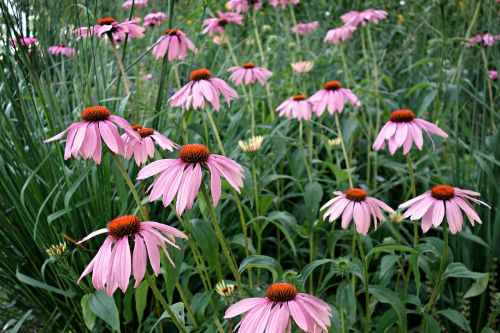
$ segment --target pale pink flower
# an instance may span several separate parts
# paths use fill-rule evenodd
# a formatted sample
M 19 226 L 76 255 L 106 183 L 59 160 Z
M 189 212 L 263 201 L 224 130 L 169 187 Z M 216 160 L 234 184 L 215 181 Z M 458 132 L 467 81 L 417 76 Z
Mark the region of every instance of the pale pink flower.
M 137 179 L 142 180 L 157 174 L 160 174 L 152 184 L 149 199 L 153 201 L 163 197 L 162 202 L 165 207 L 169 205 L 177 194 L 176 211 L 180 216 L 186 208 L 191 209 L 198 194 L 203 179 L 203 170 L 208 170 L 210 174 L 210 184 L 213 206 L 217 206 L 219 200 L 221 195 L 221 177 L 225 178 L 231 186 L 239 193 L 241 188 L 243 188 L 243 168 L 236 162 L 224 156 L 210 153 L 207 147 L 201 144 L 188 144 L 181 147 L 178 155 L 178 159 L 165 159 L 156 161 L 142 168 L 139 172 Z
M 75 34 L 76 40 L 80 40 L 82 38 L 86 38 L 93 35 L 93 27 L 79 27 L 74 30 L 73 32 L 74 36 Z
M 302 332 L 311 333 L 327 333 L 331 323 L 330 319 L 332 315 L 330 306 L 320 299 L 311 295 L 304 293 L 299 293 L 293 284 L 282 282 L 270 284 L 266 290 L 266 297 L 257 297 L 244 299 L 230 306 L 225 313 L 224 318 L 232 318 L 240 315 L 245 314 L 243 318 L 236 326 L 235 332 L 244 333 L 254 333 L 259 332 L 280 333 L 291 332 L 291 318 Z
M 201 109 L 205 107 L 205 103 L 206 101 L 212 105 L 217 112 L 220 110 L 219 93 L 223 96 L 229 107 L 231 98 L 235 99 L 239 98 L 237 92 L 224 81 L 220 79 L 211 77 L 211 72 L 205 68 L 201 68 L 191 72 L 190 77 L 191 82 L 190 82 L 176 92 L 169 100 L 171 106 L 189 110 L 192 106 L 193 109 Z
M 302 62 L 292 63 L 291 62 L 291 66 L 294 71 L 299 74 L 306 73 L 312 70 L 314 63 L 310 61 L 300 61 Z
M 381 20 L 387 19 L 388 13 L 383 10 L 369 9 L 362 11 L 351 11 L 341 16 L 341 20 L 347 25 L 351 25 L 357 27 L 360 25 L 364 26 L 368 23 L 377 23 Z
M 270 5 L 276 8 L 277 7 L 285 8 L 287 4 L 291 5 L 295 5 L 300 3 L 300 0 L 269 0 Z
M 498 74 L 496 70 L 489 70 L 488 72 L 488 76 L 491 80 L 496 81 L 498 78 Z
M 333 44 L 337 44 L 345 41 L 351 39 L 356 29 L 356 27 L 351 25 L 345 25 L 338 28 L 332 29 L 328 31 L 324 38 L 323 42 L 326 43 Z
M 319 23 L 317 22 L 319 21 L 312 21 L 314 22 L 306 23 L 300 23 L 291 28 L 292 32 L 302 36 L 309 34 L 318 28 Z
M 155 275 L 158 276 L 160 272 L 160 253 L 158 247 L 160 248 L 173 266 L 175 265 L 167 249 L 167 245 L 179 249 L 175 237 L 188 239 L 184 233 L 173 227 L 153 221 L 147 221 L 141 222 L 137 216 L 131 215 L 118 217 L 109 222 L 107 228 L 98 229 L 82 239 L 78 244 L 98 235 L 108 234 L 95 256 L 78 279 L 78 285 L 83 277 L 92 272 L 92 284 L 98 290 L 105 290 L 110 297 L 119 287 L 125 293 L 128 287 L 131 273 L 135 280 L 134 288 L 137 288 L 145 276 L 148 258 Z M 129 242 L 129 237 L 134 237 L 134 246 L 132 255 Z
M 229 79 L 237 86 L 243 83 L 246 85 L 252 84 L 258 81 L 261 85 L 265 85 L 267 79 L 272 76 L 272 72 L 267 69 L 263 67 L 257 67 L 254 63 L 245 63 L 241 66 L 233 66 L 228 69 L 229 72 L 234 72 L 230 75 Z
M 140 135 L 140 140 L 129 136 L 126 132 L 121 136 L 124 141 L 125 148 L 124 157 L 129 160 L 133 154 L 136 164 L 139 166 L 146 163 L 148 158 L 154 158 L 155 154 L 155 145 L 157 145 L 163 150 L 173 151 L 173 149 L 178 147 L 178 145 L 160 133 L 151 128 L 145 128 L 140 124 L 136 124 L 131 127 Z
M 495 44 L 495 40 L 500 39 L 500 36 L 496 36 L 490 33 L 482 33 L 484 34 L 479 34 L 475 36 L 469 38 L 467 43 L 465 43 L 465 47 L 470 47 L 476 44 L 485 47 L 493 46 Z
M 148 2 L 148 0 L 126 0 L 122 5 L 123 8 L 128 9 L 132 8 L 133 5 L 134 7 L 135 8 L 142 8 L 147 6 Z
M 300 121 L 303 120 L 310 120 L 313 111 L 311 103 L 307 100 L 305 95 L 301 94 L 292 96 L 290 99 L 285 100 L 284 102 L 279 105 L 276 111 L 278 111 L 280 116 L 284 116 L 290 119 L 296 119 Z
M 341 87 L 341 83 L 338 81 L 329 81 L 324 84 L 323 89 L 317 92 L 309 98 L 310 102 L 313 104 L 313 111 L 320 117 L 327 108 L 330 115 L 332 115 L 336 112 L 341 113 L 343 110 L 346 103 L 348 103 L 356 107 L 361 106 L 361 103 L 357 96 L 349 89 Z
M 160 24 L 162 21 L 166 21 L 167 17 L 165 13 L 153 11 L 145 16 L 143 26 L 148 27 L 153 27 Z
M 262 4 L 261 0 L 231 0 L 226 3 L 228 9 L 240 13 L 238 12 L 243 12 L 247 10 L 251 5 L 254 10 L 255 10 L 259 9 L 262 5 Z
M 227 24 L 231 23 L 241 25 L 243 18 L 239 13 L 231 12 L 225 12 L 217 11 L 218 18 L 211 14 L 212 18 L 205 19 L 202 24 L 205 28 L 202 32 L 203 34 L 208 33 L 211 37 L 216 33 L 223 33 Z
M 393 209 L 383 202 L 375 198 L 367 196 L 367 191 L 357 188 L 350 188 L 344 192 L 336 191 L 334 193 L 337 197 L 330 200 L 320 209 L 322 210 L 327 209 L 322 217 L 325 221 L 329 216 L 329 222 L 332 222 L 342 216 L 341 225 L 342 229 L 347 229 L 353 218 L 358 234 L 367 235 L 371 224 L 371 219 L 373 219 L 375 229 L 377 229 L 379 220 L 382 223 L 385 219 L 382 210 L 390 213 L 394 213 Z
M 60 44 L 57 44 L 48 48 L 48 52 L 54 55 L 61 55 L 70 57 L 75 55 L 76 51 L 74 48 L 70 47 L 63 43 L 58 43 Z
M 437 126 L 429 122 L 422 119 L 416 118 L 415 114 L 410 110 L 396 110 L 391 113 L 390 119 L 382 128 L 373 145 L 373 150 L 379 150 L 385 148 L 387 140 L 390 153 L 393 155 L 399 147 L 403 147 L 403 154 L 407 155 L 414 143 L 420 151 L 422 150 L 423 144 L 423 133 L 426 133 L 434 146 L 434 143 L 429 133 L 433 133 L 444 138 L 449 136 Z
M 461 189 L 447 185 L 436 185 L 431 189 L 416 197 L 400 205 L 398 209 L 408 209 L 404 214 L 405 218 L 410 218 L 410 220 L 422 220 L 422 229 L 425 234 L 432 226 L 437 227 L 441 224 L 445 215 L 450 230 L 452 234 L 462 231 L 463 223 L 463 218 L 462 211 L 464 211 L 472 226 L 476 220 L 481 225 L 481 220 L 471 205 L 470 201 L 490 207 L 485 203 L 471 196 L 479 196 L 481 193 Z
M 130 136 L 140 140 L 140 135 L 136 133 L 128 122 L 122 118 L 112 114 L 105 106 L 92 106 L 85 109 L 81 115 L 83 121 L 71 124 L 67 129 L 53 137 L 44 141 L 46 143 L 61 139 L 66 133 L 68 134 L 66 142 L 64 158 L 66 160 L 70 157 L 80 155 L 85 159 L 92 158 L 99 165 L 101 161 L 101 137 L 109 149 L 116 154 L 123 155 L 125 150 L 123 140 L 120 135 L 116 126 L 117 125 L 123 129 Z
M 93 26 L 93 34 L 99 38 L 102 38 L 103 34 L 109 37 L 116 43 L 120 43 L 124 42 L 126 38 L 130 39 L 135 38 L 144 38 L 144 34 L 145 28 L 136 24 L 140 22 L 140 19 L 135 19 L 127 21 L 120 23 L 113 19 L 114 18 L 103 18 L 98 21 L 98 24 Z
M 148 73 L 144 75 L 143 78 L 145 81 L 148 81 L 152 79 L 153 78 L 153 74 L 152 73 Z
M 160 37 L 153 48 L 152 52 L 156 59 L 162 58 L 166 55 L 168 50 L 168 57 L 167 57 L 169 61 L 179 60 L 183 60 L 186 58 L 187 50 L 195 51 L 195 46 L 192 42 L 181 30 L 177 29 L 166 29 L 163 36 Z
M 18 36 L 17 39 L 11 39 L 9 40 L 9 44 L 12 46 L 17 46 L 18 44 L 23 47 L 28 47 L 38 42 L 38 39 L 33 37 L 26 37 Z

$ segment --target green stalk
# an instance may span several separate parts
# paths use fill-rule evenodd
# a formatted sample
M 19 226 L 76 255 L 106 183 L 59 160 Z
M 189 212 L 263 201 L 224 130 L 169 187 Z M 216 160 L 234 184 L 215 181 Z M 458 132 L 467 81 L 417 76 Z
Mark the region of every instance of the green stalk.
M 493 94 L 492 80 L 489 79 L 488 75 L 489 65 L 485 48 L 483 47 L 481 48 L 481 52 L 484 68 L 488 91 L 490 106 L 490 119 L 492 132 L 495 133 L 496 131 L 496 125 L 495 114 L 494 109 L 495 111 L 495 106 Z
M 108 39 L 112 47 L 111 47 L 116 58 L 119 69 L 121 73 L 122 80 L 126 95 L 132 100 L 132 96 L 128 82 L 126 72 L 121 56 L 116 47 L 116 45 L 111 37 L 109 38 Z M 131 101 L 130 106 L 131 104 L 131 115 L 135 122 L 136 121 L 137 121 L 135 113 L 133 108 L 133 104 Z
M 252 86 L 250 85 L 248 86 L 249 90 L 248 97 L 249 102 L 249 106 L 251 115 L 251 136 L 254 137 L 255 137 L 256 126 L 255 117 L 255 109 L 253 101 L 253 95 Z
M 425 328 L 426 322 L 425 317 L 432 309 L 438 295 L 439 294 L 444 282 L 443 275 L 448 255 L 448 229 L 447 224 L 443 221 L 443 227 L 444 249 L 443 254 L 441 258 L 441 261 L 435 287 L 428 302 L 425 307 L 422 315 L 423 315 L 422 323 L 420 328 L 420 332 L 425 332 Z
M 195 329 L 199 329 L 199 325 L 197 322 L 192 309 L 184 292 L 179 282 L 176 283 L 176 288 L 179 293 L 180 296 L 182 301 L 186 307 L 186 309 Z
M 221 228 L 217 221 L 214 209 L 213 208 L 205 186 L 203 182 L 201 184 L 201 191 L 206 204 L 209 215 L 210 220 L 214 229 L 216 236 L 220 244 L 227 262 L 228 262 L 229 266 L 238 285 L 240 292 L 243 291 L 243 288 L 240 275 L 239 276 L 238 270 L 233 257 L 229 249 Z
M 363 270 L 363 277 L 364 277 L 363 281 L 365 296 L 365 332 L 370 332 L 370 323 L 371 319 L 370 312 L 370 300 L 368 288 L 369 288 L 368 270 L 366 258 L 361 240 L 359 235 L 356 231 L 355 233 L 358 245 L 359 254 L 362 262 Z
M 305 151 L 305 147 L 303 141 L 303 125 L 302 121 L 300 122 L 299 123 L 299 145 L 302 151 L 302 152 L 304 159 L 304 163 L 308 177 L 309 183 L 312 183 L 313 180 L 312 177 L 311 167 L 310 167 L 308 159 Z
M 414 169 L 410 153 L 404 156 L 406 156 L 410 181 L 410 190 L 413 198 L 416 197 L 416 184 L 415 180 Z M 413 224 L 414 234 L 413 241 L 413 245 L 414 247 L 418 245 L 419 238 L 418 229 L 418 225 L 417 221 L 414 221 Z
M 335 119 L 338 135 L 341 140 L 341 146 L 344 157 L 345 162 L 348 175 L 348 179 L 350 188 L 354 188 L 353 183 L 350 164 L 349 159 L 345 145 L 343 135 L 341 129 L 338 113 L 336 111 L 335 114 Z

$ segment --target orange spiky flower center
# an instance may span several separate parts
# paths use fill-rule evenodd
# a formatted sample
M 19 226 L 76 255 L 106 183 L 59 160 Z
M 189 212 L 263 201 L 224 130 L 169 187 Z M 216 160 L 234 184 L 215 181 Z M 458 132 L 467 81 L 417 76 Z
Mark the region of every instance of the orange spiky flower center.
M 136 131 L 144 127 L 142 126 L 144 125 L 137 123 L 139 124 L 134 124 L 132 127 L 132 129 Z
M 147 137 L 153 134 L 154 133 L 154 129 L 152 128 L 142 128 L 137 130 L 137 133 L 143 138 Z
M 453 198 L 454 196 L 454 188 L 448 185 L 435 185 L 431 190 L 431 194 L 433 198 L 440 200 L 448 200 Z
M 164 35 L 173 36 L 177 35 L 179 31 L 179 29 L 166 29 L 164 33 Z
M 365 200 L 367 196 L 367 192 L 365 190 L 358 188 L 351 188 L 347 190 L 346 189 L 345 194 L 346 196 L 349 200 L 357 202 L 360 202 Z
M 105 17 L 107 18 L 102 18 L 98 20 L 98 25 L 109 25 L 113 23 L 118 22 L 116 20 L 110 17 Z
M 66 44 L 64 43 L 59 43 L 57 44 L 56 45 L 56 46 L 61 47 L 66 47 Z
M 188 144 L 181 147 L 178 155 L 181 160 L 186 163 L 203 163 L 207 161 L 210 155 L 210 151 L 205 145 L 201 144 Z
M 416 118 L 414 113 L 411 110 L 407 109 L 403 109 L 401 110 L 396 110 L 391 113 L 390 117 L 390 121 L 399 123 L 404 122 L 410 122 L 414 120 Z
M 301 101 L 306 99 L 306 96 L 303 94 L 299 94 L 292 96 L 292 99 L 295 101 Z
M 266 296 L 270 299 L 275 302 L 284 302 L 293 300 L 297 294 L 297 290 L 294 285 L 284 282 L 274 283 L 268 286 L 266 290 Z
M 139 231 L 141 222 L 137 216 L 133 215 L 126 216 L 121 216 L 116 218 L 112 220 L 108 223 L 108 234 L 115 238 L 120 238 L 135 234 Z
M 111 113 L 106 107 L 102 106 L 93 106 L 91 107 L 87 107 L 81 114 L 82 119 L 86 121 L 93 122 L 107 120 L 111 114 Z
M 325 90 L 329 90 L 333 91 L 337 90 L 341 88 L 341 83 L 338 81 L 329 81 L 325 83 L 323 87 Z
M 247 63 L 243 63 L 242 67 L 246 69 L 251 69 L 256 67 L 254 63 L 248 62 Z
M 211 76 L 211 71 L 205 68 L 198 68 L 200 69 L 193 70 L 190 74 L 190 80 L 193 81 L 208 80 Z

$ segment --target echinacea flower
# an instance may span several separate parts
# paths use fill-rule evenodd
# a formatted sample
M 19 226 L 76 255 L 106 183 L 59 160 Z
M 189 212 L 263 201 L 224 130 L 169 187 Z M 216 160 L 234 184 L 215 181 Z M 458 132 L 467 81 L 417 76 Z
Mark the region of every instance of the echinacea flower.
M 145 16 L 143 26 L 148 27 L 153 27 L 160 24 L 161 22 L 166 20 L 167 18 L 166 14 L 162 12 L 158 12 L 154 11 Z
M 382 10 L 371 9 L 367 9 L 363 11 L 351 11 L 341 16 L 341 20 L 347 25 L 351 25 L 357 27 L 360 25 L 364 26 L 368 23 L 377 23 L 381 20 L 387 19 L 388 14 L 386 11 Z
M 252 84 L 258 81 L 261 85 L 265 85 L 267 79 L 272 76 L 272 72 L 267 69 L 263 67 L 258 67 L 253 63 L 250 62 L 242 64 L 241 66 L 233 66 L 228 69 L 229 72 L 234 72 L 230 75 L 229 79 L 237 86 L 243 83 L 246 85 Z
M 498 78 L 498 74 L 496 70 L 489 70 L 488 72 L 488 76 L 490 80 L 496 81 Z
M 400 205 L 399 209 L 407 209 L 403 217 L 408 218 L 411 220 L 422 220 L 422 229 L 425 234 L 432 226 L 437 227 L 441 224 L 445 215 L 451 233 L 453 234 L 462 231 L 463 223 L 463 219 L 462 210 L 473 226 L 476 220 L 479 224 L 483 223 L 469 201 L 479 204 L 482 204 L 490 208 L 487 204 L 471 196 L 479 196 L 480 193 L 468 190 L 461 189 L 447 185 L 436 185 L 431 189 L 416 197 Z
M 78 27 L 80 28 L 76 28 L 73 32 L 76 38 L 76 40 L 80 40 L 82 38 L 86 38 L 94 35 L 93 31 L 93 27 Z
M 187 50 L 195 51 L 195 46 L 192 42 L 181 30 L 177 29 L 166 29 L 163 36 L 160 37 L 153 48 L 152 52 L 156 59 L 162 58 L 166 55 L 168 50 L 168 57 L 167 57 L 169 61 L 179 60 L 183 60 L 186 58 Z
M 266 290 L 266 297 L 257 297 L 244 299 L 230 306 L 225 313 L 224 318 L 232 318 L 242 314 L 246 314 L 236 327 L 235 331 L 242 333 L 268 332 L 277 333 L 291 332 L 291 318 L 302 331 L 308 333 L 324 333 L 328 332 L 328 328 L 331 324 L 330 318 L 332 315 L 330 306 L 320 299 L 311 295 L 304 293 L 299 293 L 293 284 L 284 282 L 270 284 Z
M 291 30 L 292 32 L 302 36 L 309 34 L 315 30 L 316 30 L 319 24 L 318 21 L 312 21 L 314 22 L 306 23 L 300 23 L 291 28 Z
M 338 191 L 332 192 L 337 196 L 326 203 L 320 210 L 326 209 L 322 219 L 325 220 L 329 217 L 329 222 L 332 222 L 341 216 L 341 227 L 346 230 L 353 219 L 358 233 L 363 235 L 367 235 L 371 224 L 371 219 L 373 219 L 375 229 L 377 229 L 379 220 L 382 223 L 385 219 L 382 210 L 393 214 L 393 209 L 383 202 L 375 198 L 368 196 L 365 190 L 358 188 L 351 188 L 343 192 Z
M 145 128 L 140 124 L 136 124 L 131 127 L 140 135 L 140 140 L 129 136 L 127 133 L 122 134 L 122 139 L 124 140 L 125 148 L 124 157 L 129 160 L 134 154 L 134 158 L 137 165 L 141 165 L 146 163 L 149 155 L 150 158 L 154 158 L 155 154 L 155 145 L 157 145 L 163 150 L 173 151 L 173 149 L 179 147 L 174 142 L 152 128 Z
M 291 63 L 291 66 L 294 71 L 299 74 L 306 73 L 312 70 L 314 63 L 310 61 L 300 61 L 302 62 Z
M 225 297 L 230 297 L 232 296 L 235 289 L 235 285 L 233 284 L 226 284 L 224 280 L 222 280 L 215 285 L 215 290 L 220 296 Z
M 93 34 L 99 38 L 102 38 L 103 35 L 107 35 L 114 43 L 120 43 L 125 42 L 126 38 L 130 39 L 135 38 L 144 38 L 144 33 L 145 28 L 136 24 L 141 20 L 139 19 L 135 19 L 127 21 L 120 23 L 113 18 L 107 17 L 99 20 L 97 24 L 93 28 Z
M 242 12 L 246 11 L 249 7 L 251 7 L 255 10 L 259 9 L 262 5 L 262 4 L 261 0 L 231 0 L 226 3 L 228 9 L 237 12 Z
M 240 147 L 244 152 L 249 153 L 255 153 L 261 148 L 264 138 L 261 136 L 250 137 L 247 141 L 240 140 L 238 143 Z
M 85 159 L 92 158 L 99 165 L 101 161 L 101 138 L 109 149 L 116 154 L 123 155 L 124 151 L 124 143 L 117 129 L 116 125 L 120 126 L 129 136 L 141 140 L 140 135 L 136 133 L 128 122 L 122 118 L 112 114 L 105 106 L 92 106 L 85 109 L 81 115 L 83 121 L 77 122 L 70 125 L 67 129 L 53 137 L 44 141 L 46 143 L 60 139 L 67 133 L 67 137 L 64 156 L 65 161 L 72 156 L 80 155 Z
M 29 46 L 37 43 L 38 41 L 38 39 L 33 37 L 28 37 L 18 36 L 16 40 L 16 38 L 12 39 L 9 40 L 9 44 L 12 46 L 16 46 L 19 45 L 23 47 L 29 47 Z
M 142 8 L 147 6 L 148 2 L 148 0 L 126 0 L 122 5 L 123 8 L 128 9 L 132 8 L 132 6 L 135 8 Z
M 485 47 L 487 47 L 495 45 L 495 40 L 500 38 L 500 36 L 496 36 L 490 33 L 482 33 L 484 34 L 479 34 L 475 36 L 468 38 L 468 42 L 464 44 L 466 45 L 464 46 L 470 47 L 476 44 Z
M 213 16 L 210 18 L 204 20 L 202 25 L 205 27 L 201 34 L 208 33 L 211 37 L 216 33 L 223 33 L 227 24 L 231 23 L 241 25 L 243 18 L 239 13 L 231 12 L 225 12 L 217 11 L 218 17 Z
M 312 106 L 308 99 L 307 99 L 305 95 L 301 94 L 297 94 L 286 100 L 278 106 L 277 110 L 280 116 L 284 116 L 290 119 L 294 118 L 300 121 L 303 120 L 310 120 L 313 111 Z
M 343 42 L 352 38 L 353 34 L 356 29 L 356 27 L 351 25 L 345 25 L 338 28 L 333 29 L 329 30 L 325 36 L 323 41 L 324 43 L 333 44 L 337 44 Z
M 216 112 L 220 110 L 219 94 L 223 94 L 222 95 L 230 107 L 230 98 L 237 99 L 238 95 L 236 91 L 228 85 L 225 81 L 211 76 L 211 72 L 205 68 L 201 68 L 195 70 L 190 73 L 190 82 L 176 92 L 169 100 L 171 106 L 189 110 L 192 106 L 193 109 L 200 109 L 205 107 L 205 101 L 209 102 L 214 108 Z
M 361 106 L 361 103 L 357 96 L 349 89 L 342 87 L 340 81 L 329 81 L 324 84 L 323 88 L 310 97 L 309 99 L 313 106 L 313 111 L 320 117 L 327 108 L 330 115 L 332 115 L 336 112 L 341 113 L 343 110 L 346 103 L 350 104 L 355 107 Z
M 426 133 L 434 145 L 429 132 L 445 138 L 449 136 L 437 126 L 429 122 L 422 119 L 416 118 L 415 114 L 410 110 L 396 110 L 391 113 L 390 119 L 382 128 L 373 145 L 373 150 L 379 150 L 385 148 L 387 140 L 390 153 L 393 155 L 399 147 L 403 147 L 403 154 L 407 155 L 414 143 L 420 151 L 422 150 L 423 144 L 423 133 Z
M 300 0 L 269 0 L 270 5 L 276 8 L 277 7 L 285 8 L 287 4 L 294 5 L 299 4 L 300 2 Z
M 110 297 L 119 287 L 125 294 L 128 287 L 131 273 L 135 280 L 134 288 L 137 288 L 145 276 L 148 258 L 155 275 L 158 276 L 160 269 L 160 253 L 158 247 L 162 250 L 172 265 L 175 266 L 167 250 L 167 245 L 177 248 L 175 237 L 188 239 L 184 233 L 173 227 L 153 221 L 141 221 L 136 215 L 117 217 L 108 223 L 107 227 L 94 231 L 82 239 L 79 243 L 83 242 L 98 235 L 106 233 L 107 237 L 95 256 L 78 279 L 78 285 L 83 277 L 92 272 L 92 284 L 98 290 L 105 290 Z M 132 256 L 128 237 L 134 238 L 134 247 Z
M 70 57 L 75 55 L 76 51 L 74 48 L 70 47 L 69 47 L 64 43 L 60 43 L 58 44 L 57 44 L 48 48 L 48 52 L 54 55 L 61 55 Z
M 210 184 L 213 206 L 217 205 L 221 195 L 221 177 L 225 178 L 231 186 L 239 193 L 243 185 L 243 168 L 236 162 L 224 156 L 215 154 L 211 154 L 207 147 L 201 144 L 188 144 L 181 147 L 178 154 L 178 159 L 166 159 L 155 161 L 142 168 L 139 172 L 137 179 L 142 180 L 160 173 L 151 186 L 150 201 L 163 197 L 162 203 L 165 207 L 169 205 L 177 194 L 176 211 L 180 216 L 186 208 L 191 209 L 198 194 L 203 179 L 203 170 L 208 169 L 211 181 Z

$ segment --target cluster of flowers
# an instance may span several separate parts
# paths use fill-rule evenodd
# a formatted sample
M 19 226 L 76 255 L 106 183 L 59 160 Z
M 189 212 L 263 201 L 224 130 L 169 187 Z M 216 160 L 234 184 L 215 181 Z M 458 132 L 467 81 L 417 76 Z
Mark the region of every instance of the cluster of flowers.
M 188 238 L 184 233 L 170 226 L 152 221 L 142 221 L 135 215 L 115 217 L 106 227 L 90 233 L 81 242 L 102 234 L 108 234 L 102 246 L 79 278 L 78 282 L 91 272 L 93 286 L 112 295 L 118 288 L 125 292 L 132 274 L 137 288 L 145 276 L 148 258 L 154 273 L 158 276 L 160 269 L 160 248 L 174 266 L 166 246 L 177 248 L 176 238 Z M 238 194 L 243 187 L 244 172 L 241 165 L 225 156 L 211 153 L 203 144 L 186 144 L 179 149 L 178 158 L 157 160 L 143 167 L 136 176 L 139 181 L 156 176 L 150 188 L 149 201 L 162 200 L 163 206 L 168 207 L 176 197 L 176 213 L 182 215 L 186 208 L 192 208 L 202 185 L 204 173 L 208 173 L 213 207 L 217 206 L 221 196 L 221 178 L 225 179 Z M 67 135 L 64 158 L 81 156 L 85 159 L 92 158 L 98 165 L 101 161 L 102 141 L 112 153 L 128 159 L 134 157 L 138 166 L 155 157 L 155 145 L 170 151 L 179 148 L 174 142 L 153 129 L 138 124 L 131 126 L 124 118 L 114 115 L 105 106 L 91 106 L 83 110 L 80 121 L 72 124 L 64 131 L 44 142 L 51 142 Z M 281 282 L 271 284 L 266 290 L 266 297 L 247 298 L 227 308 L 225 319 L 247 313 L 237 327 L 240 332 L 283 332 L 291 330 L 291 318 L 304 332 L 327 332 L 332 314 L 329 305 L 316 297 L 298 292 L 293 284 Z M 480 193 L 441 184 L 400 205 L 400 209 L 406 210 L 404 217 L 413 220 L 421 220 L 423 233 L 442 224 L 445 217 L 453 235 L 463 229 L 463 212 L 472 224 L 483 223 L 470 203 L 486 204 L 476 198 Z M 322 207 L 323 217 L 331 222 L 341 218 L 341 227 L 346 230 L 353 220 L 356 231 L 364 236 L 368 234 L 372 220 L 375 228 L 385 220 L 383 212 L 396 213 L 393 209 L 383 202 L 369 195 L 365 189 L 350 188 L 343 192 L 335 191 L 335 196 Z M 393 155 L 400 147 L 406 155 L 412 147 L 423 148 L 423 132 L 430 137 L 430 133 L 446 138 L 447 134 L 434 124 L 419 118 L 410 110 L 397 110 L 392 113 L 373 144 L 373 150 L 388 148 Z M 311 97 L 296 95 L 281 104 L 276 110 L 282 115 L 300 120 L 310 120 L 313 112 L 320 117 L 326 109 L 330 115 L 342 112 L 346 104 L 358 107 L 362 103 L 351 90 L 343 88 L 339 81 L 329 81 Z M 238 98 L 237 92 L 221 79 L 212 77 L 210 70 L 201 68 L 191 72 L 190 81 L 169 99 L 171 106 L 188 110 L 205 108 L 209 103 L 216 112 L 220 110 L 220 94 L 229 106 L 232 99 Z M 106 36 L 114 43 L 121 43 L 127 38 L 143 38 L 144 27 L 137 26 L 137 19 L 120 23 L 105 17 L 92 27 L 78 30 L 89 32 L 98 37 Z M 178 29 L 167 29 L 154 48 L 153 53 L 157 58 L 167 56 L 169 61 L 185 59 L 187 50 L 195 51 L 194 44 Z M 259 83 L 263 86 L 273 73 L 250 62 L 227 69 L 231 72 L 230 79 L 235 85 Z M 340 29 L 353 30 L 369 22 L 377 22 L 387 16 L 387 12 L 372 9 L 361 12 L 351 12 L 341 16 L 346 25 Z M 218 13 L 219 17 L 206 19 L 204 33 L 213 34 L 223 32 L 227 22 L 242 24 L 238 12 Z M 232 8 L 242 10 L 252 4 L 261 6 L 259 2 L 230 1 Z M 298 72 L 305 72 L 313 68 L 311 63 L 297 63 L 293 68 Z M 249 149 L 262 143 L 262 137 L 239 146 Z M 298 1 L 277 0 L 271 2 L 279 6 L 298 3 Z M 346 40 L 346 35 L 342 31 L 342 37 L 332 37 L 328 39 Z M 129 238 L 133 238 L 134 245 L 132 251 Z M 120 135 L 117 126 L 125 132 Z

